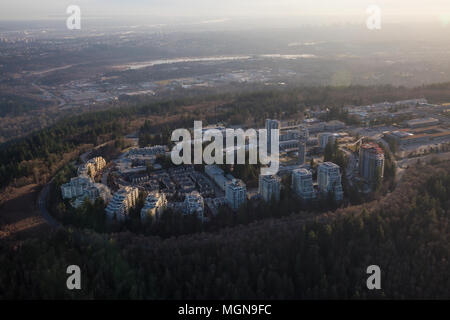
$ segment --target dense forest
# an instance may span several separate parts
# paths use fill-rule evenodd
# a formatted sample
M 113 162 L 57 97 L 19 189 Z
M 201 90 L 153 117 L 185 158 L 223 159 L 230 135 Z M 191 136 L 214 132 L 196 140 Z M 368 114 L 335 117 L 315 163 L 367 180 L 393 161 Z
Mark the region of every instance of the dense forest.
M 20 243 L 10 240 L 0 242 L 0 298 L 78 298 L 197 299 L 305 299 L 342 298 L 361 299 L 370 298 L 381 299 L 450 298 L 450 215 L 450 170 L 449 161 L 425 166 L 421 164 L 409 169 L 395 191 L 380 200 L 323 214 L 311 214 L 307 216 L 295 213 L 283 218 L 271 219 L 228 228 L 214 233 L 200 233 L 164 239 L 134 235 L 130 233 L 100 234 L 88 230 L 62 229 L 35 239 L 29 239 Z M 82 291 L 69 291 L 65 289 L 67 265 L 78 264 L 82 271 Z M 368 291 L 366 287 L 366 267 L 373 264 L 379 265 L 382 273 L 381 290 Z
M 46 106 L 46 103 L 42 102 L 40 104 L 36 104 L 35 101 L 29 98 L 12 94 L 2 94 L 0 97 L 0 117 L 4 117 L 8 115 L 19 115 L 28 112 L 43 106 L 42 105 Z
M 77 147 L 84 144 L 99 144 L 108 140 L 117 138 L 128 133 L 130 129 L 127 125 L 131 119 L 139 116 L 143 117 L 154 114 L 167 115 L 174 111 L 182 102 L 174 102 L 158 103 L 138 107 L 118 108 L 104 111 L 89 113 L 63 120 L 48 128 L 41 130 L 26 137 L 4 143 L 0 147 L 0 187 L 4 187 L 15 179 L 32 174 L 36 164 L 33 160 L 41 160 L 47 168 L 62 158 L 64 154 L 73 150 Z

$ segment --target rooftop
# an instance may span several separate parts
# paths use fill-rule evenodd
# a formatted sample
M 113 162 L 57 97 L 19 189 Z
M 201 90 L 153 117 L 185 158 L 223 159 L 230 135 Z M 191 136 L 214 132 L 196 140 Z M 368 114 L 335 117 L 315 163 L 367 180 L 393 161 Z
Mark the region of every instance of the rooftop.
M 319 168 L 324 167 L 328 169 L 337 169 L 335 168 L 339 169 L 339 166 L 337 164 L 330 162 L 324 162 L 320 164 L 319 163 Z
M 238 179 L 235 179 L 231 180 L 228 184 L 228 186 L 230 186 L 234 188 L 243 187 L 245 188 L 246 186 L 244 182 L 242 180 Z
M 384 152 L 380 146 L 379 148 L 379 145 L 375 143 L 368 143 L 361 145 L 361 149 L 365 149 L 369 150 L 378 154 L 384 154 Z
M 425 118 L 413 119 L 406 122 L 406 123 L 410 125 L 426 123 L 431 122 L 436 122 L 440 120 L 433 118 L 429 117 L 431 118 Z
M 298 174 L 303 176 L 306 175 L 312 175 L 311 171 L 307 170 L 309 169 L 303 168 L 298 168 L 300 169 L 296 169 L 292 171 L 294 174 Z

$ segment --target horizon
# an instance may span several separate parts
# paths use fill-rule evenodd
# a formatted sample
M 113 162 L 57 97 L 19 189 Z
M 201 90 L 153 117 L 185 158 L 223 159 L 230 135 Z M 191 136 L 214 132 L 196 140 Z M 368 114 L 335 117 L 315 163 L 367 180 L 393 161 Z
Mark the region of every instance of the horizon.
M 209 19 L 209 23 L 221 22 L 216 20 L 240 18 L 258 19 L 275 18 L 275 19 L 305 17 L 314 17 L 318 18 L 317 24 L 327 24 L 329 19 L 346 23 L 357 21 L 367 16 L 366 9 L 373 4 L 379 6 L 384 17 L 393 21 L 408 23 L 420 21 L 437 22 L 450 15 L 450 2 L 443 0 L 435 0 L 426 4 L 418 0 L 409 1 L 403 0 L 394 2 L 386 0 L 343 0 L 338 3 L 332 0 L 321 0 L 317 1 L 303 0 L 298 1 L 286 0 L 269 0 L 261 1 L 253 0 L 241 1 L 233 0 L 225 2 L 216 0 L 208 1 L 194 0 L 187 3 L 180 0 L 152 1 L 133 0 L 125 5 L 119 1 L 92 0 L 66 1 L 46 0 L 31 4 L 25 0 L 19 0 L 12 3 L 7 3 L 0 4 L 0 21 L 23 21 L 56 19 L 62 17 L 66 17 L 66 8 L 70 5 L 79 5 L 85 18 L 149 17 L 190 19 L 194 18 Z

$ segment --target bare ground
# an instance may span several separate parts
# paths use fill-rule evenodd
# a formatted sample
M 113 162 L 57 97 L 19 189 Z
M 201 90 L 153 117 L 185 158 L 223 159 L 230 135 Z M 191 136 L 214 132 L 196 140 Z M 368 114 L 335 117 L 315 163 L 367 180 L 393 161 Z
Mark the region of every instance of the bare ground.
M 22 238 L 42 232 L 48 231 L 49 227 L 41 216 L 36 203 L 39 189 L 39 185 L 31 184 L 14 190 L 0 208 L 0 239 L 9 238 L 7 237 Z

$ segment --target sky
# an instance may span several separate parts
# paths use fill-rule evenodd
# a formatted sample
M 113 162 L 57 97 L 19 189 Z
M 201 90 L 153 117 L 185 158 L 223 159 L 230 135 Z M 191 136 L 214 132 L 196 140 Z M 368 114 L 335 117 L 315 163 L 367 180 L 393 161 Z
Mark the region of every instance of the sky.
M 365 17 L 367 7 L 374 4 L 379 6 L 384 16 L 398 16 L 404 20 L 421 18 L 426 19 L 437 19 L 443 16 L 450 16 L 450 0 L 12 0 L 0 0 L 0 20 L 21 20 L 46 19 L 65 16 L 66 8 L 70 5 L 79 5 L 84 17 L 114 17 L 138 15 L 143 16 L 182 17 L 222 18 L 247 17 L 263 18 L 272 16 L 281 17 L 285 16 L 296 17 L 316 15 L 324 17 L 340 17 L 351 20 L 351 17 Z

